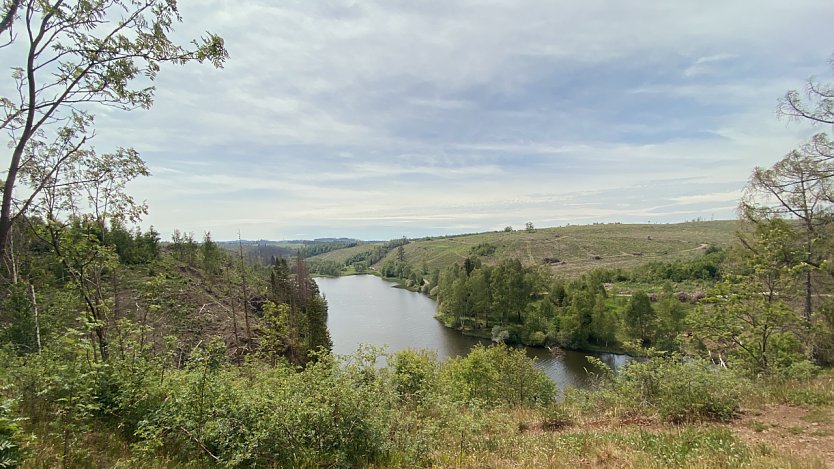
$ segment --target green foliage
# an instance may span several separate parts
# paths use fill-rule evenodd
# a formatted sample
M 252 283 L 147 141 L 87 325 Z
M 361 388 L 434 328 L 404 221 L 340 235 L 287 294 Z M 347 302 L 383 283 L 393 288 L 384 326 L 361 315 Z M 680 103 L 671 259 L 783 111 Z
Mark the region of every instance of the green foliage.
M 679 350 L 678 336 L 684 329 L 687 312 L 687 307 L 676 298 L 669 293 L 664 293 L 654 307 L 656 314 L 656 324 L 653 343 L 655 347 L 664 350 Z
M 179 230 L 175 229 L 172 235 L 171 247 L 174 257 L 181 262 L 187 262 L 191 267 L 195 265 L 199 248 L 198 244 L 194 241 L 193 233 L 181 233 Z
M 0 468 L 4 469 L 17 467 L 25 453 L 24 452 L 21 445 L 23 438 L 22 432 L 20 426 L 20 418 L 15 416 L 15 411 L 16 401 L 12 399 L 5 399 L 0 402 Z
M 209 275 L 217 275 L 221 273 L 223 265 L 226 263 L 226 255 L 218 245 L 213 241 L 209 232 L 206 232 L 202 243 L 200 247 L 200 252 L 202 260 L 203 268 Z
M 679 357 L 657 357 L 642 361 L 635 361 L 628 364 L 615 376 L 611 376 L 608 382 L 603 381 L 603 392 L 598 397 L 613 403 L 631 413 L 656 412 L 665 419 L 675 423 L 708 420 L 726 421 L 732 419 L 740 408 L 742 396 L 746 390 L 746 382 L 737 373 L 702 360 L 684 360 Z
M 327 276 L 339 276 L 342 272 L 343 268 L 342 264 L 334 261 L 324 260 L 315 260 L 310 262 L 310 268 L 312 273 Z M 353 265 L 355 266 L 362 263 L 358 263 Z
M 132 231 L 125 228 L 120 220 L 115 219 L 110 221 L 110 228 L 104 232 L 104 239 L 107 245 L 112 245 L 121 262 L 127 265 L 137 265 L 146 264 L 158 259 L 160 252 L 160 242 L 159 233 L 155 231 L 153 227 L 143 234 L 138 227 Z
M 93 354 L 90 343 L 82 332 L 70 331 L 61 340 L 53 343 L 41 353 L 32 355 L 26 366 L 13 369 L 15 381 L 20 390 L 26 390 L 20 402 L 21 410 L 35 422 L 42 424 L 48 437 L 56 442 L 62 449 L 59 456 L 63 465 L 78 465 L 89 461 L 89 448 L 84 443 L 84 436 L 94 428 L 95 418 L 104 415 L 108 384 L 105 377 L 110 369 L 107 365 L 89 359 Z
M 4 343 L 10 344 L 20 353 L 32 352 L 37 349 L 34 317 L 28 284 L 21 283 L 9 286 L 7 295 L 2 300 L 2 309 L 0 313 L 0 333 Z
M 327 326 L 327 304 L 325 299 L 316 293 L 304 307 L 305 319 L 305 329 L 306 349 L 309 351 L 317 351 L 321 350 L 328 351 L 332 349 L 332 341 Z
M 290 330 L 289 317 L 291 313 L 290 306 L 284 303 L 276 305 L 273 301 L 267 301 L 263 307 L 263 324 L 259 346 L 260 352 L 274 363 L 277 358 L 283 356 L 291 345 L 292 338 Z
M 437 383 L 438 366 L 435 355 L 427 351 L 404 350 L 394 354 L 389 361 L 393 374 L 394 385 L 401 400 L 407 403 L 421 404 L 430 396 L 434 395 Z
M 511 406 L 526 405 L 544 405 L 551 401 L 555 394 L 555 386 L 540 369 L 536 368 L 533 361 L 527 357 L 523 349 L 516 349 L 503 345 L 497 345 L 489 347 L 477 346 L 466 356 L 452 359 L 442 371 L 444 378 L 449 384 L 451 391 L 456 398 L 469 402 L 482 402 L 490 406 L 503 404 Z
M 633 431 L 626 428 L 600 433 L 579 428 L 590 410 L 595 420 L 615 408 L 637 417 L 657 414 L 672 422 L 730 419 L 738 408 L 744 379 L 705 362 L 658 358 L 630 364 L 618 375 L 601 375 L 602 387 L 594 393 L 582 393 L 593 405 L 581 408 L 573 392 L 561 404 L 553 401 L 554 386 L 522 351 L 504 346 L 475 348 L 471 355 L 439 364 L 429 352 L 403 351 L 387 357 L 388 367 L 380 367 L 380 351 L 365 348 L 350 356 L 334 358 L 325 353 L 301 368 L 280 360 L 273 365 L 253 358 L 239 366 L 230 365 L 222 342 L 203 342 L 184 359 L 184 369 L 170 368 L 172 354 L 157 354 L 141 344 L 141 328 L 126 324 L 125 354 L 115 354 L 106 365 L 74 360 L 91 347 L 85 336 L 69 337 L 28 362 L 9 362 L 15 390 L 23 395 L 19 408 L 39 430 L 38 443 L 68 450 L 37 455 L 45 465 L 116 465 L 81 436 L 114 433 L 123 437 L 121 462 L 150 467 L 160 460 L 173 467 L 324 467 L 479 465 L 497 461 L 536 464 L 543 452 L 573 461 L 593 453 L 599 444 L 607 445 L 598 458 L 615 450 L 618 457 L 644 466 L 647 460 L 656 465 L 684 466 L 697 460 L 746 462 L 749 455 L 724 428 L 684 427 L 678 432 Z M 791 399 L 818 402 L 824 393 L 810 389 L 807 394 L 791 393 Z M 543 431 L 573 428 L 567 432 L 526 432 L 535 421 Z M 80 432 L 65 440 L 64 424 Z M 60 414 L 61 423 L 51 422 Z
M 553 402 L 544 408 L 542 415 L 542 427 L 548 430 L 557 430 L 574 425 L 575 420 L 568 407 L 561 403 Z
M 339 365 L 326 354 L 300 372 L 281 366 L 270 368 L 254 363 L 240 370 L 213 367 L 212 362 L 199 358 L 191 371 L 170 384 L 172 396 L 141 430 L 146 439 L 146 451 L 177 451 L 173 456 L 184 461 L 190 458 L 232 467 L 260 467 L 273 464 L 283 467 L 352 467 L 385 460 L 388 434 L 393 421 L 392 394 L 371 362 L 376 356 L 358 353 L 348 362 Z M 254 382 L 246 374 L 258 374 Z
M 688 319 L 694 338 L 711 353 L 726 357 L 730 362 L 754 373 L 769 373 L 802 358 L 802 347 L 794 332 L 799 320 L 798 314 L 777 296 L 763 293 L 762 284 L 750 278 L 736 276 L 719 283 L 709 294 L 705 301 Z
M 497 249 L 497 245 L 490 243 L 481 243 L 473 247 L 469 250 L 470 255 L 479 256 L 490 256 L 494 255 Z
M 812 349 L 814 358 L 816 362 L 824 366 L 830 366 L 834 365 L 834 302 L 828 301 L 820 306 L 815 315 L 811 333 Z
M 318 255 L 337 250 L 344 249 L 356 246 L 360 244 L 357 240 L 345 240 L 344 241 L 328 242 L 314 242 L 304 245 L 298 252 L 303 258 L 307 258 Z
M 704 254 L 694 259 L 682 260 L 671 262 L 650 262 L 636 268 L 631 275 L 633 280 L 648 283 L 659 283 L 665 280 L 680 282 L 691 280 L 715 281 L 721 278 L 723 264 L 727 257 L 726 251 L 717 247 L 711 246 L 705 250 Z
M 321 296 L 315 283 L 306 272 L 306 266 L 299 256 L 293 274 L 285 258 L 278 259 L 269 271 L 269 289 L 266 302 L 263 307 L 264 319 L 261 329 L 265 340 L 261 341 L 262 352 L 276 360 L 278 353 L 284 354 L 293 362 L 301 364 L 312 358 L 321 349 L 328 351 L 333 347 L 327 326 L 327 303 Z
M 631 337 L 639 340 L 644 344 L 650 343 L 654 335 L 656 314 L 648 296 L 645 292 L 639 291 L 633 294 L 624 312 L 624 323 Z

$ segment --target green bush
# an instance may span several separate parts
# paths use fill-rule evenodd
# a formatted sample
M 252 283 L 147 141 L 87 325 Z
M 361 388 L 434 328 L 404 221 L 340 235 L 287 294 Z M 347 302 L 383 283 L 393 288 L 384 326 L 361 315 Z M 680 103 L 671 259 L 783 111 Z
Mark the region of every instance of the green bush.
M 430 395 L 435 387 L 437 380 L 438 365 L 434 354 L 426 351 L 404 350 L 394 354 L 388 363 L 393 372 L 393 379 L 396 390 L 401 400 L 410 403 L 421 403 L 426 396 Z
M 110 392 L 107 376 L 111 370 L 108 364 L 91 360 L 92 353 L 90 342 L 82 332 L 70 330 L 66 335 L 43 349 L 42 353 L 30 355 L 25 366 L 16 367 L 13 371 L 15 382 L 22 397 L 20 401 L 21 411 L 37 426 L 43 429 L 45 438 L 49 443 L 61 448 L 59 455 L 60 461 L 52 461 L 48 464 L 58 464 L 66 466 L 82 466 L 91 464 L 91 448 L 85 444 L 85 437 L 95 426 L 98 418 L 104 414 L 105 403 Z
M 21 459 L 22 455 L 21 443 L 22 437 L 20 426 L 20 419 L 15 416 L 14 407 L 16 401 L 8 399 L 0 403 L 0 468 L 10 468 L 17 467 Z
M 544 345 L 546 340 L 546 334 L 541 331 L 536 331 L 529 335 L 527 340 L 527 344 L 531 346 L 540 347 Z
M 353 467 L 385 462 L 390 450 L 389 436 L 394 420 L 395 397 L 385 371 L 375 368 L 366 356 L 356 355 L 344 364 L 337 363 L 328 355 L 323 355 L 299 372 L 284 364 L 272 367 L 256 362 L 239 369 L 226 366 L 214 367 L 211 353 L 191 360 L 195 363 L 188 371 L 179 373 L 168 382 L 169 398 L 158 412 L 142 424 L 137 434 L 142 438 L 142 448 L 150 458 L 165 453 L 178 459 L 203 461 L 231 467 Z
M 489 406 L 494 406 L 502 404 L 513 406 L 522 405 L 543 405 L 551 402 L 555 395 L 555 384 L 539 369 L 535 365 L 535 361 L 527 356 L 524 349 L 498 345 L 487 347 L 479 345 L 472 349 L 468 355 L 450 360 L 442 371 L 450 392 L 457 400 L 464 402 L 482 402 Z
M 637 361 L 629 363 L 611 382 L 610 389 L 622 404 L 639 407 L 644 410 L 654 410 L 665 419 L 675 423 L 706 420 L 726 421 L 732 419 L 738 412 L 746 383 L 744 379 L 730 370 L 718 367 L 709 362 L 701 360 L 684 360 L 679 357 L 665 358 L 660 357 L 641 362 Z
M 550 430 L 556 430 L 571 426 L 574 422 L 574 418 L 570 411 L 569 407 L 565 405 L 557 403 L 551 403 L 542 411 L 542 428 Z

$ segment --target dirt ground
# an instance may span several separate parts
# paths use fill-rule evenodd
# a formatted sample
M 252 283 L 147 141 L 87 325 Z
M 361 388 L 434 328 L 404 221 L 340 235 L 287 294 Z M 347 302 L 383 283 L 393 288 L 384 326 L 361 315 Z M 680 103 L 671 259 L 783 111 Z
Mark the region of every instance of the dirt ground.
M 763 443 L 783 453 L 793 454 L 822 459 L 827 467 L 834 468 L 834 408 L 804 408 L 785 405 L 771 405 L 755 411 L 749 411 L 732 424 L 733 429 L 751 446 Z

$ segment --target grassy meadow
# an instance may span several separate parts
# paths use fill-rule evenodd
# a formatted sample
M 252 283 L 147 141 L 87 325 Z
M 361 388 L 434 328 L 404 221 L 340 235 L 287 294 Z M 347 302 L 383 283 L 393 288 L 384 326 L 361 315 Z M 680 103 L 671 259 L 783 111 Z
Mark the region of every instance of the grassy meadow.
M 721 221 L 693 222 L 673 224 L 601 224 L 535 229 L 532 233 L 524 230 L 491 232 L 454 236 L 420 238 L 412 241 L 404 246 L 405 259 L 410 265 L 430 272 L 447 268 L 456 263 L 461 263 L 481 246 L 488 246 L 489 255 L 481 256 L 484 263 L 493 264 L 504 257 L 518 259 L 525 265 L 549 263 L 556 273 L 573 277 L 600 267 L 629 269 L 648 262 L 657 261 L 666 262 L 694 257 L 708 246 L 725 247 L 731 245 L 738 223 L 734 220 Z M 327 261 L 342 263 L 354 255 L 374 249 L 379 243 L 371 243 L 337 250 L 309 258 L 310 262 Z M 397 258 L 397 251 L 393 249 L 371 268 Z

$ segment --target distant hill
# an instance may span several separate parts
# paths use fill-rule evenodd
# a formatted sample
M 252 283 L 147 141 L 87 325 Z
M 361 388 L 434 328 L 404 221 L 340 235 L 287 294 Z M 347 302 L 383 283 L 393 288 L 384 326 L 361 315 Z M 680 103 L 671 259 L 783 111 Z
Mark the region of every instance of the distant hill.
M 348 248 L 365 243 L 364 241 L 344 237 L 342 238 L 319 238 L 312 240 L 285 240 L 277 241 L 263 240 L 219 241 L 218 245 L 229 252 L 237 253 L 242 248 L 244 255 L 249 262 L 265 265 L 270 264 L 273 258 L 292 257 L 299 253 L 306 258 L 336 250 Z
M 690 222 L 674 224 L 621 224 L 617 223 L 571 226 L 537 229 L 531 232 L 523 230 L 413 239 L 403 248 L 405 260 L 415 268 L 426 268 L 429 272 L 447 267 L 472 255 L 479 256 L 484 263 L 493 263 L 502 258 L 517 258 L 525 265 L 548 264 L 558 273 L 574 276 L 599 267 L 627 269 L 651 261 L 668 261 L 696 256 L 709 246 L 728 247 L 739 224 L 734 220 Z M 373 242 L 337 249 L 307 259 L 312 264 L 323 262 L 342 264 L 347 270 L 350 266 L 344 264 L 359 255 L 380 249 L 385 243 Z M 391 248 L 384 257 L 371 264 L 372 270 L 388 260 L 395 260 L 398 255 L 397 249 Z

